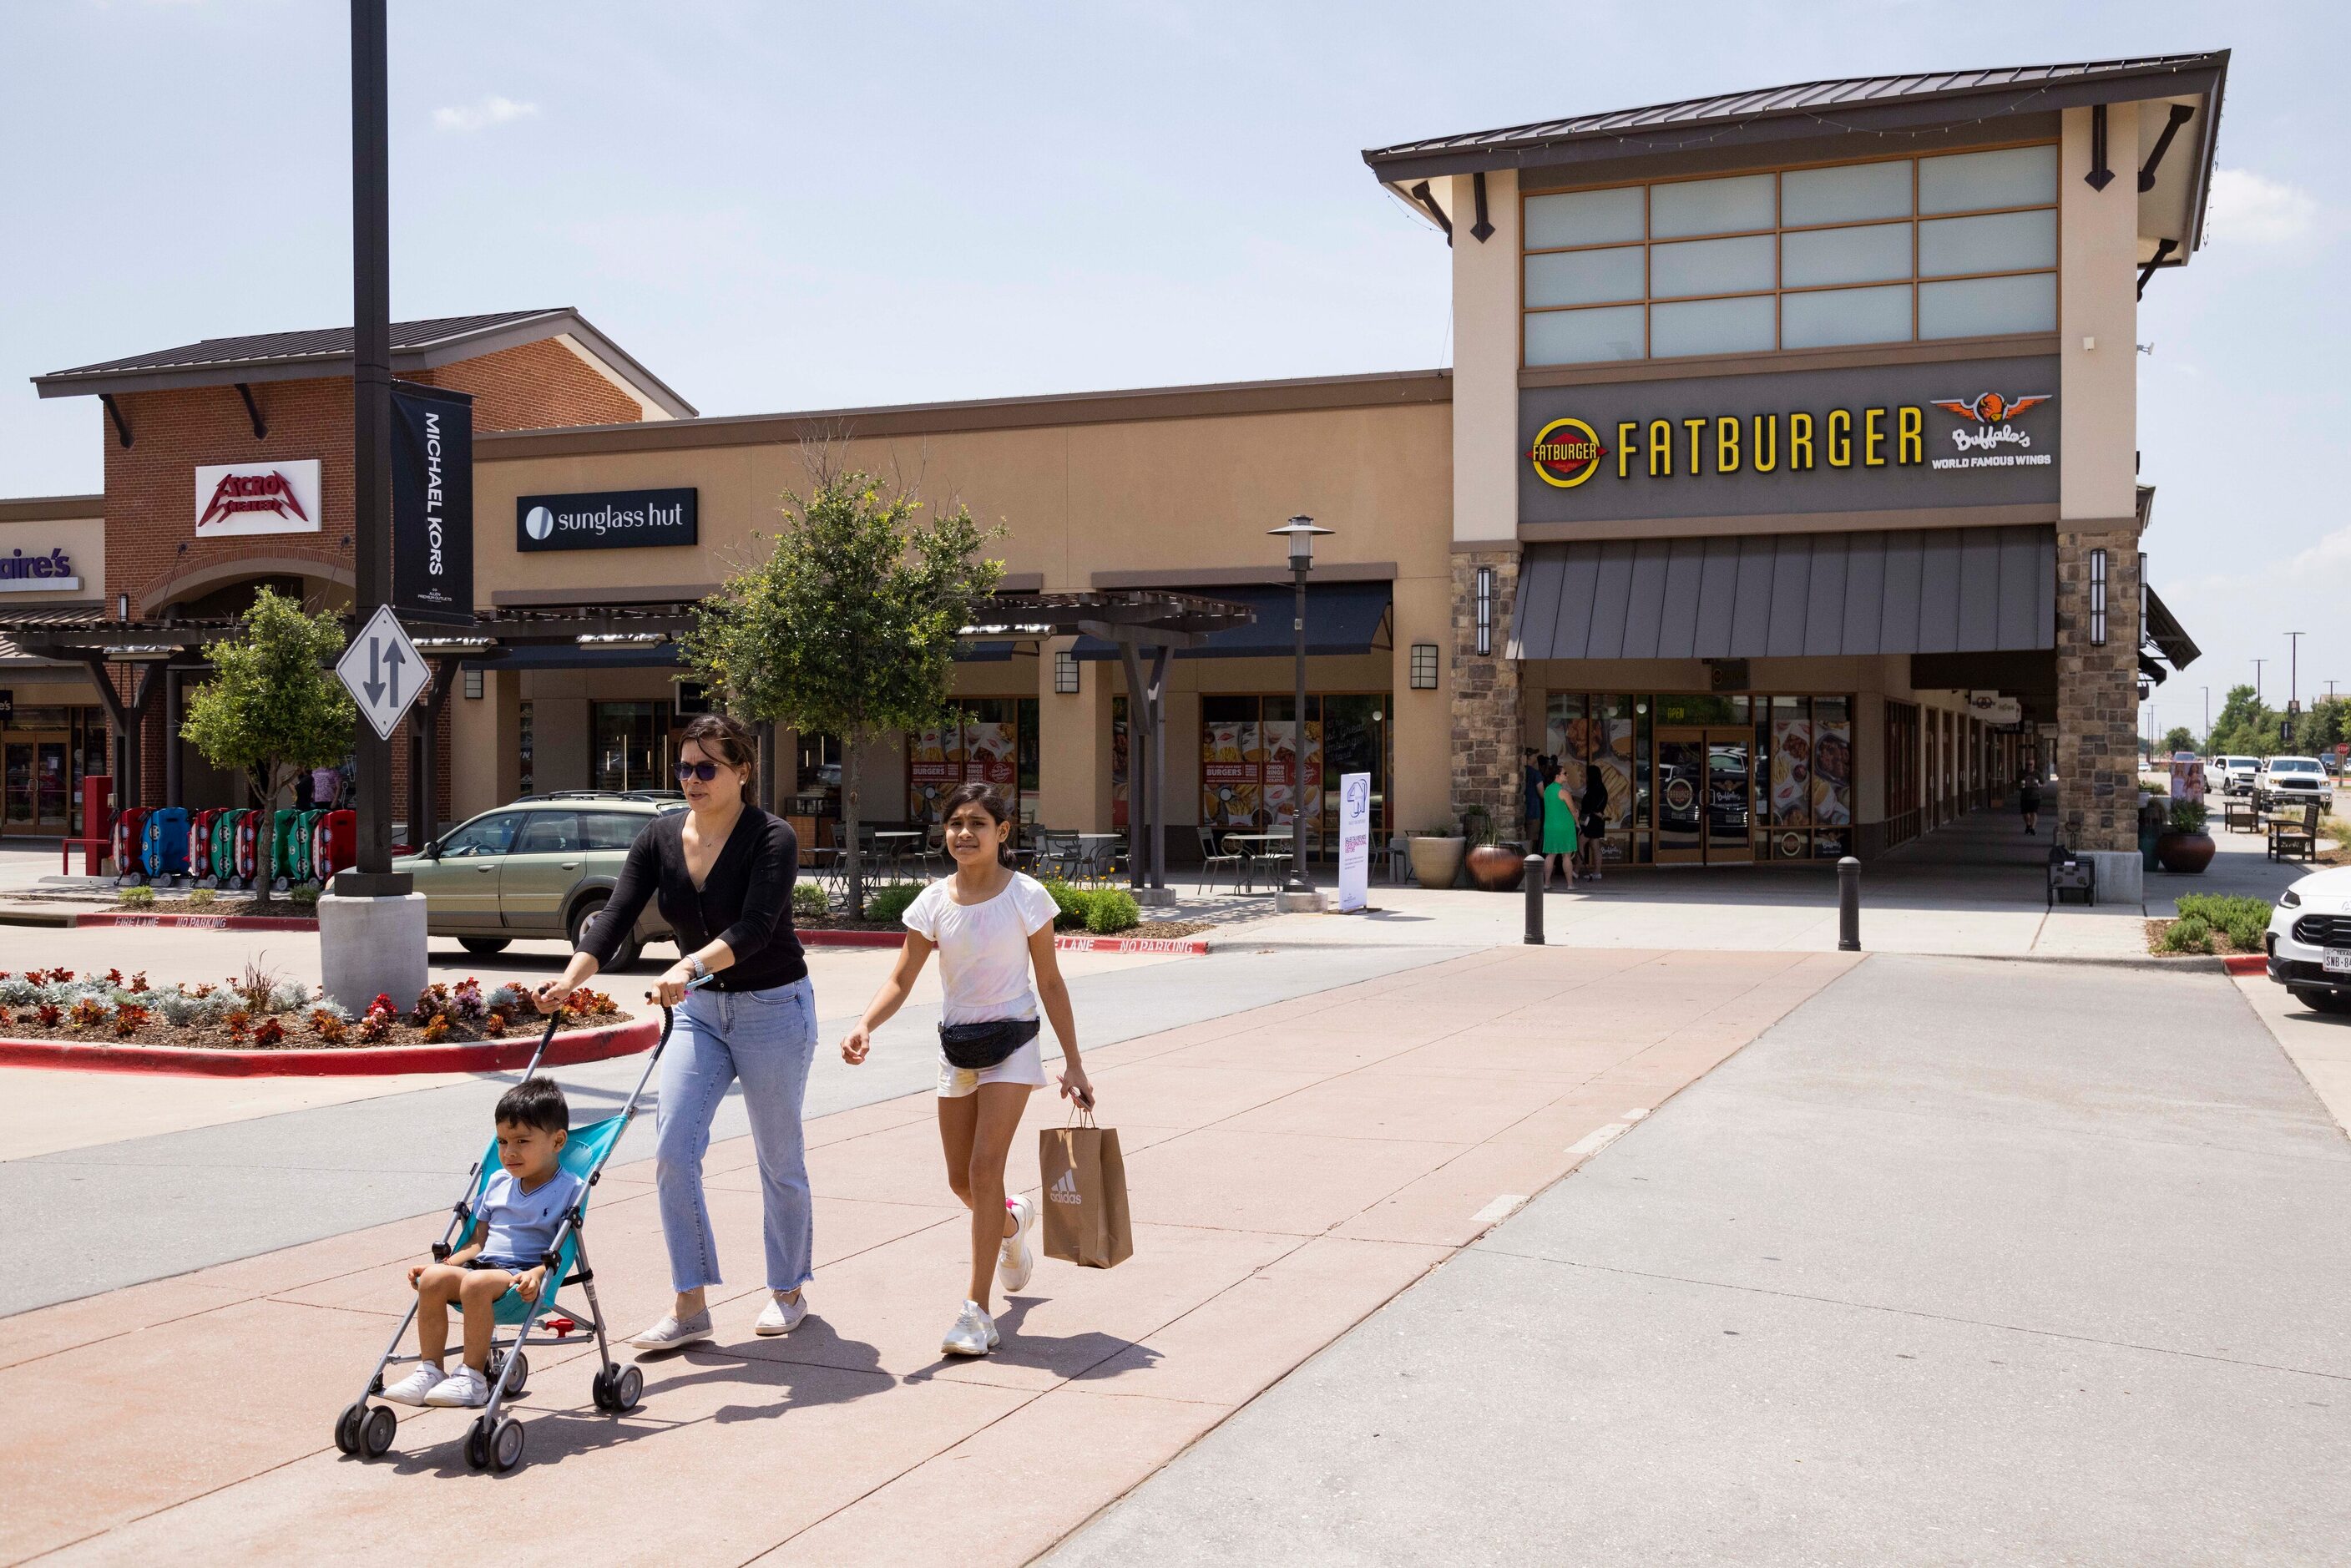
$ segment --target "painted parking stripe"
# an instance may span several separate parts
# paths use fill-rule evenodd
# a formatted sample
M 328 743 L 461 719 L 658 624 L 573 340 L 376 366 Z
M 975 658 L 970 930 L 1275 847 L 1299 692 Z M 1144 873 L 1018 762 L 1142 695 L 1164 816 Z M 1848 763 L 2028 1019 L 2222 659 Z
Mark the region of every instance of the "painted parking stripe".
M 1588 1155 L 1596 1153 L 1630 1129 L 1630 1122 L 1615 1122 L 1595 1130 L 1569 1146 L 1566 1152 L 1573 1155 Z
M 1498 1196 L 1472 1216 L 1473 1222 L 1481 1225 L 1494 1224 L 1507 1218 L 1526 1203 L 1526 1195 L 1503 1194 Z

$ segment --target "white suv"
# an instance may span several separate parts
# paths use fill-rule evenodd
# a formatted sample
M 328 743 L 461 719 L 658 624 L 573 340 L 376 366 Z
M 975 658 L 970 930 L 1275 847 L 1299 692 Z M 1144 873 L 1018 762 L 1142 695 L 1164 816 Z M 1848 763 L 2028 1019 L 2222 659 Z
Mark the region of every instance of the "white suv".
M 2274 909 L 2267 935 L 2267 972 L 2273 980 L 2287 987 L 2295 999 L 2317 1011 L 2351 1012 L 2351 867 L 2319 871 L 2294 883 L 2283 893 Z
M 2222 795 L 2251 794 L 2259 765 L 2258 759 L 2250 756 L 2214 756 L 2208 765 L 2208 782 Z
M 2315 800 L 2324 810 L 2331 806 L 2332 782 L 2318 759 L 2311 757 L 2281 757 L 2268 758 L 2255 778 L 2253 789 L 2257 808 L 2266 810 L 2297 806 Z

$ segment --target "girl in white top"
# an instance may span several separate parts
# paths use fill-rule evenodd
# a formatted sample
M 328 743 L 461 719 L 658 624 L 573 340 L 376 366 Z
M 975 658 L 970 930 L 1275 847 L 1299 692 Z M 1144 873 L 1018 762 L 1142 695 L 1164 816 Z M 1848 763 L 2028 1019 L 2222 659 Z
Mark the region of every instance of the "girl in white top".
M 934 948 L 939 952 L 945 997 L 941 1020 L 948 1025 L 1037 1019 L 1040 1004 L 1061 1046 L 1061 1094 L 1091 1109 L 1094 1095 L 1081 1062 L 1068 990 L 1057 966 L 1052 929 L 1058 905 L 1043 885 L 1012 869 L 1007 853 L 1012 821 L 1003 800 L 985 783 L 972 781 L 951 792 L 945 804 L 945 842 L 957 870 L 924 889 L 902 916 L 908 932 L 899 960 L 842 1044 L 842 1058 L 853 1067 L 867 1059 L 872 1032 L 902 1008 Z M 957 1068 L 941 1054 L 937 1094 L 938 1119 L 950 1187 L 972 1212 L 970 1288 L 960 1314 L 942 1343 L 945 1354 L 982 1355 L 1000 1343 L 990 1310 L 991 1273 L 1008 1294 L 1025 1287 L 1035 1264 L 1030 1238 L 1038 1212 L 1027 1195 L 1005 1196 L 1005 1164 L 1030 1092 L 1046 1084 L 1039 1040 L 1033 1036 L 1001 1062 L 980 1070 Z

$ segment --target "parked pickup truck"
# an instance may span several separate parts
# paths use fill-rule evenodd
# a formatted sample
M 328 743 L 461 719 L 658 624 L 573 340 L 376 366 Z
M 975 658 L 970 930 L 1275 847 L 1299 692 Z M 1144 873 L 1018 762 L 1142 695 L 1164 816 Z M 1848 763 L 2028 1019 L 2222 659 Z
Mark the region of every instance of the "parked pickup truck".
M 2320 762 L 2313 757 L 2280 757 L 2267 758 L 2256 778 L 2254 790 L 2256 809 L 2266 810 L 2295 806 L 2313 800 L 2319 802 L 2323 810 L 2331 808 L 2332 783 Z
M 2252 756 L 2216 756 L 2210 759 L 2207 767 L 2208 789 L 2223 795 L 2252 794 L 2260 761 Z

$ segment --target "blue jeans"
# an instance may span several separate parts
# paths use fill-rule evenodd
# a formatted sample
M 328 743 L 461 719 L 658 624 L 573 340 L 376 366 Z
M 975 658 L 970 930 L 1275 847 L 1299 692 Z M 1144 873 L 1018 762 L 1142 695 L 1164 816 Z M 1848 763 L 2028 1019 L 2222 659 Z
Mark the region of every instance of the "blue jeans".
M 804 978 L 793 984 L 754 992 L 694 991 L 683 999 L 662 1064 L 655 1173 L 659 1206 L 671 1262 L 674 1289 L 683 1292 L 722 1282 L 702 1180 L 702 1166 L 715 1114 L 731 1084 L 740 1079 L 762 1186 L 767 1282 L 771 1291 L 791 1291 L 810 1281 L 813 1239 L 811 1197 L 806 1169 L 801 1111 L 817 1035 L 810 983 Z

